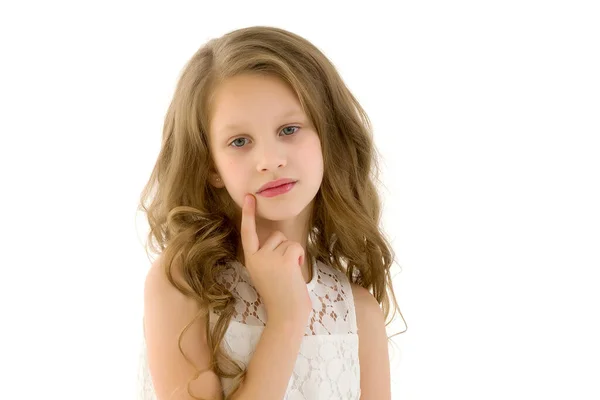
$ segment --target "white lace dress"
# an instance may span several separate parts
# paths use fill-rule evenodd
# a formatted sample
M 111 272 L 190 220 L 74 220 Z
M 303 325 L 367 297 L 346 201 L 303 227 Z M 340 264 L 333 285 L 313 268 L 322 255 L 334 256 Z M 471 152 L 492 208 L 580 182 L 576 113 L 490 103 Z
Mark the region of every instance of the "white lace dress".
M 284 398 L 286 400 L 321 400 L 346 399 L 351 400 L 360 398 L 360 370 L 358 352 L 358 339 L 354 303 L 351 287 L 347 277 L 342 273 L 319 261 L 314 261 L 312 267 L 312 279 L 307 285 L 313 306 L 293 371 Z M 237 262 L 233 262 L 222 276 L 222 282 L 228 286 L 236 299 L 236 311 L 224 336 L 225 349 L 236 359 L 248 365 L 267 321 L 265 309 L 245 267 Z M 143 342 L 138 380 L 138 400 L 156 400 L 147 362 L 145 342 Z M 225 395 L 230 393 L 231 381 L 224 377 L 221 381 Z M 218 315 L 211 313 L 210 318 L 211 327 L 216 322 Z

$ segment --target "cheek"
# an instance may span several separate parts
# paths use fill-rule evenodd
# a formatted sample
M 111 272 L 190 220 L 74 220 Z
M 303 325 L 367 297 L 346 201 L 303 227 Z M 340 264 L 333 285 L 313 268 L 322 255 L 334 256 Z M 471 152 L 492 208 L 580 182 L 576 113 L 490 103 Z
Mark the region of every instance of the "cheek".
M 238 167 L 239 162 L 235 158 L 230 156 L 226 154 L 219 154 L 216 158 L 216 162 L 219 169 L 222 174 L 230 176 L 234 175 L 233 171 L 235 171 Z
M 311 180 L 317 179 L 322 179 L 324 169 L 322 151 L 320 144 L 320 140 L 316 134 L 305 142 L 303 144 L 300 150 L 295 153 L 295 165 L 299 165 L 306 175 L 307 178 L 309 175 Z
M 302 149 L 301 154 L 298 154 L 302 159 L 307 160 L 309 159 L 315 168 L 322 168 L 322 150 L 320 144 L 320 140 L 316 134 L 306 141 L 306 142 Z
M 248 182 L 249 176 L 250 166 L 241 158 L 231 158 L 226 160 L 223 165 L 223 172 L 227 177 L 230 184 L 236 186 L 231 189 L 236 190 L 241 185 Z

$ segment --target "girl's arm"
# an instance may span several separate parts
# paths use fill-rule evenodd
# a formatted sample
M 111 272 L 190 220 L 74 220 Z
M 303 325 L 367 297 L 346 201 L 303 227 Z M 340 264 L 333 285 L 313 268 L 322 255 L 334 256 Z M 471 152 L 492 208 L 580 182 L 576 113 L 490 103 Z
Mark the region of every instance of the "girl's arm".
M 183 295 L 169 282 L 160 263 L 160 256 L 151 267 L 147 274 L 144 287 L 144 325 L 148 363 L 157 400 L 192 400 L 187 391 L 187 384 L 197 371 L 185 360 L 178 347 L 179 334 L 199 311 L 196 302 Z M 203 399 L 219 400 L 223 398 L 219 377 L 209 368 L 211 351 L 208 346 L 205 331 L 207 318 L 201 317 L 183 334 L 181 346 L 184 352 L 200 370 L 209 369 L 197 378 L 190 386 L 192 394 Z M 178 270 L 173 267 L 173 276 L 180 283 L 185 284 L 178 274 Z
M 359 352 L 361 400 L 391 400 L 390 367 L 387 336 L 384 316 L 381 308 L 369 291 L 358 285 L 351 283 L 355 306 L 359 340 Z
M 263 332 L 248 366 L 246 377 L 240 388 L 231 400 L 259 399 L 264 400 L 280 400 L 284 397 L 298 354 L 304 333 L 305 321 L 275 321 L 269 320 Z

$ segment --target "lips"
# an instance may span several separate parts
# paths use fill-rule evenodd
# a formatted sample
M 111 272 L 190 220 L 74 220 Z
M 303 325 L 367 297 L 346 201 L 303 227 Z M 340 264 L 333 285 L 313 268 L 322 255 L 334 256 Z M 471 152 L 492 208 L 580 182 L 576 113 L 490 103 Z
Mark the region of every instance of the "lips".
M 287 193 L 292 190 L 296 183 L 297 182 L 290 182 L 290 183 L 263 190 L 262 192 L 258 193 L 259 196 L 263 196 L 269 198 L 281 195 Z
M 294 183 L 297 181 L 292 179 L 287 178 L 283 178 L 281 179 L 275 180 L 268 183 L 262 186 L 257 193 L 260 193 L 265 190 L 274 188 L 285 185 L 289 183 Z
M 284 184 L 280 185 L 271 187 L 261 190 L 261 192 L 265 192 L 263 191 L 268 190 L 278 188 L 285 185 L 286 184 Z

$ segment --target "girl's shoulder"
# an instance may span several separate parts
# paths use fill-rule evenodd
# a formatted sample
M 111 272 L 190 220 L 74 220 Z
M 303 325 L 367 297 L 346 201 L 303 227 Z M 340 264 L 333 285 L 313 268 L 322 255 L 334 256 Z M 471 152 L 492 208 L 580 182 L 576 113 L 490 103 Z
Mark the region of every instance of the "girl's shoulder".
M 382 312 L 380 305 L 370 291 L 363 287 L 359 285 L 354 283 L 350 283 L 351 289 L 353 296 L 356 310 L 358 315 L 359 308 L 361 312 Z

